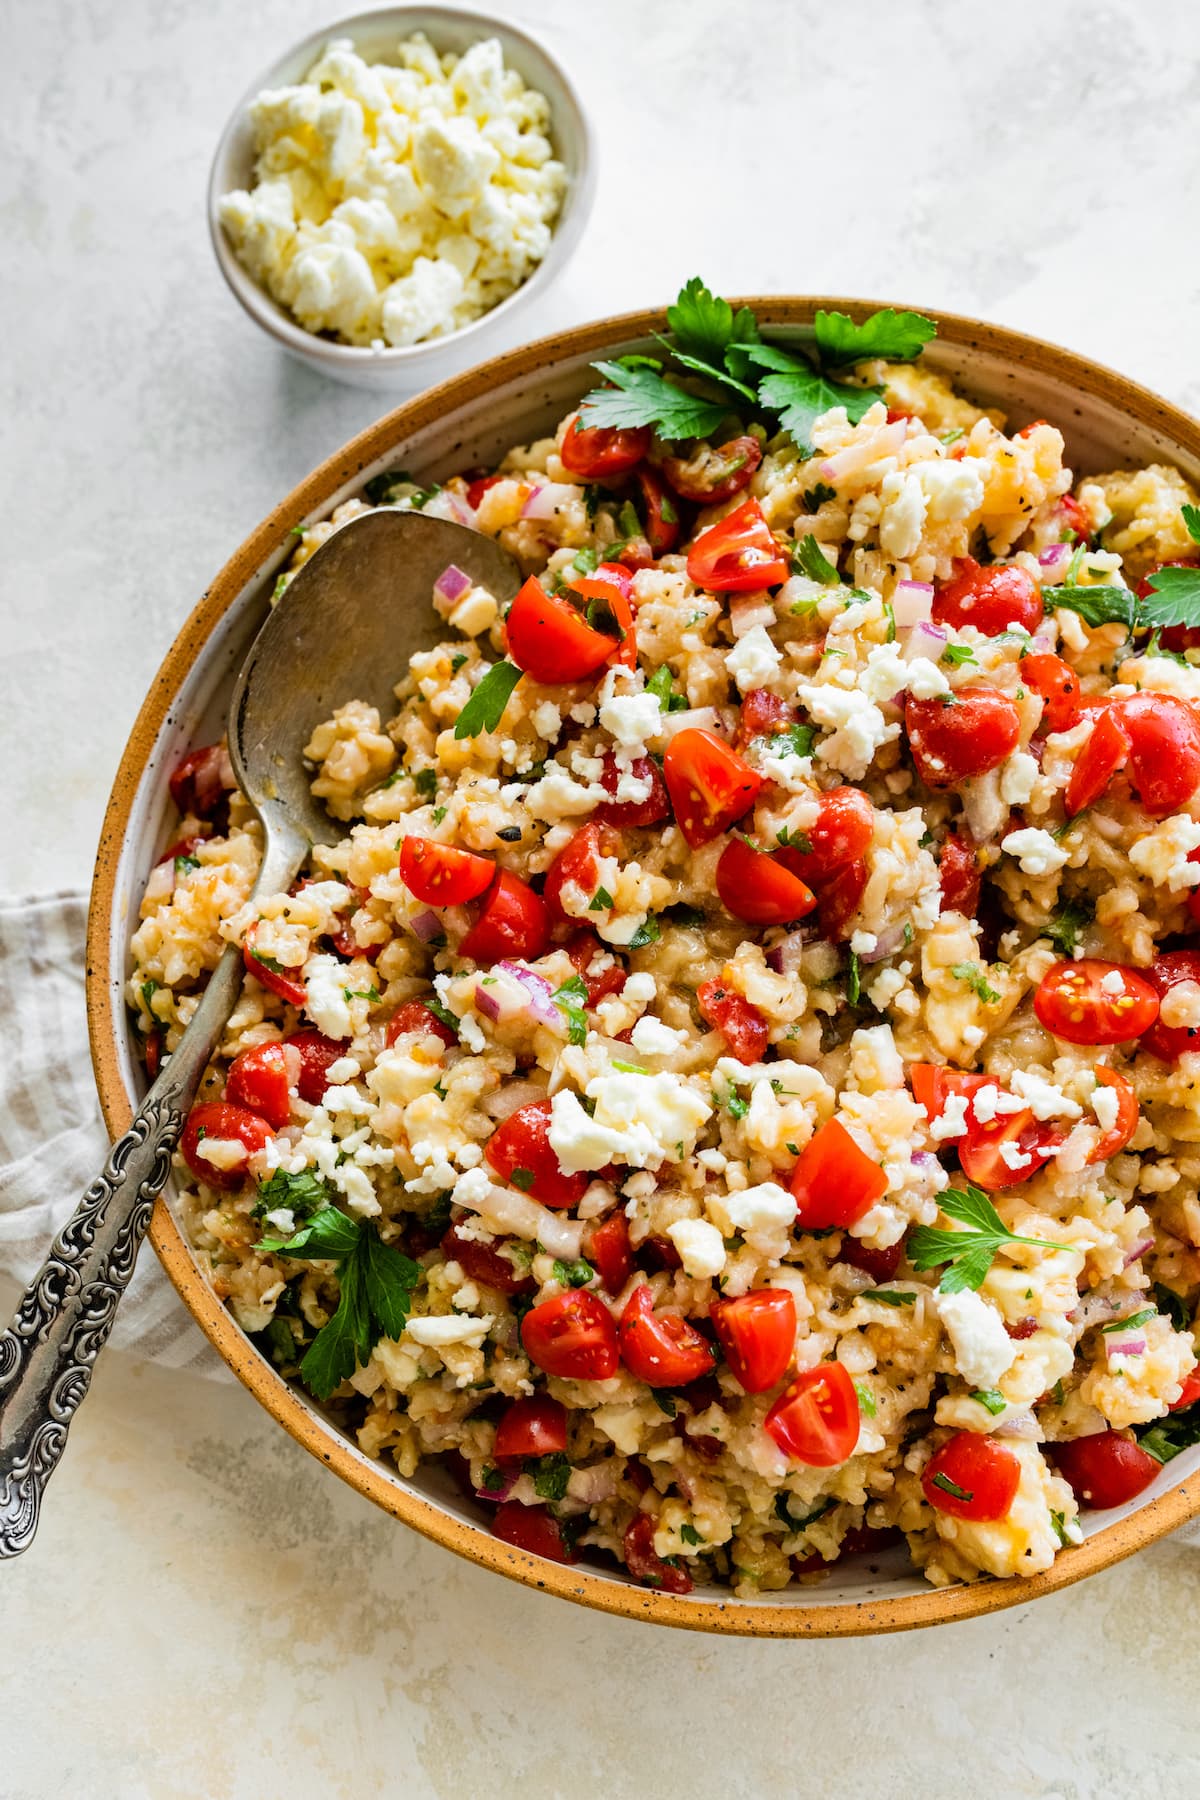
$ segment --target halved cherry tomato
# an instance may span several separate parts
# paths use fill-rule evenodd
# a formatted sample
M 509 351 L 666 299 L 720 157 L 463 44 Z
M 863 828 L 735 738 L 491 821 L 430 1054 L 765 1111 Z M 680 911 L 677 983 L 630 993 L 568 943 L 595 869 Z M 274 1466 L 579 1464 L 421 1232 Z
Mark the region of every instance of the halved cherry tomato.
M 1182 1411 L 1200 1400 L 1200 1366 L 1197 1366 L 1185 1377 L 1179 1399 L 1171 1404 L 1168 1410 L 1172 1412 Z
M 921 780 L 930 788 L 948 788 L 997 767 L 1018 745 L 1020 734 L 1020 715 L 1014 702 L 994 687 L 968 686 L 957 689 L 953 695 L 924 700 L 908 695 L 905 704 L 905 721 L 914 762 Z
M 844 1125 L 834 1117 L 821 1126 L 802 1151 L 791 1176 L 789 1187 L 798 1204 L 796 1227 L 803 1232 L 853 1225 L 887 1192 L 888 1180 L 884 1169 L 858 1145 Z
M 564 1536 L 561 1523 L 543 1504 L 526 1505 L 510 1500 L 499 1505 L 492 1521 L 492 1533 L 506 1543 L 530 1554 L 565 1564 L 572 1564 L 578 1559 Z
M 1007 1516 L 1020 1484 L 1021 1466 L 1017 1458 L 987 1435 L 960 1431 L 937 1451 L 922 1474 L 922 1490 L 933 1509 L 970 1522 L 992 1522 Z
M 784 1376 L 794 1356 L 797 1322 L 794 1297 L 788 1289 L 765 1287 L 732 1299 L 715 1301 L 709 1313 L 729 1367 L 747 1394 L 766 1392 Z
M 681 537 L 682 525 L 678 509 L 665 484 L 651 465 L 643 462 L 633 471 L 633 478 L 640 489 L 645 517 L 645 532 L 649 550 L 655 559 L 673 551 Z
M 806 832 L 806 846 L 790 844 L 777 851 L 780 862 L 807 884 L 819 892 L 827 887 L 835 873 L 863 859 L 874 837 L 875 809 L 867 796 L 856 788 L 842 786 L 818 796 L 819 816 Z
M 163 1061 L 164 1035 L 161 1028 L 155 1027 L 146 1034 L 143 1044 L 143 1058 L 148 1078 L 153 1083 L 157 1078 Z
M 847 1263 L 867 1274 L 877 1286 L 886 1285 L 895 1275 L 904 1256 L 903 1240 L 885 1249 L 876 1249 L 868 1246 L 846 1233 L 834 1261 Z
M 686 1594 L 692 1591 L 693 1585 L 692 1579 L 685 1569 L 658 1556 L 653 1547 L 655 1526 L 652 1516 L 640 1512 L 634 1515 L 624 1534 L 623 1555 L 629 1573 L 646 1586 L 673 1594 Z
M 513 662 L 537 681 L 548 684 L 577 682 L 594 673 L 621 649 L 621 640 L 591 627 L 580 610 L 561 594 L 549 595 L 535 577 L 529 577 L 515 598 L 506 619 L 508 652 Z
M 814 1467 L 834 1467 L 852 1456 L 860 1431 L 860 1403 L 852 1379 L 841 1362 L 823 1362 L 799 1374 L 769 1410 L 764 1421 L 765 1429 L 782 1451 L 792 1459 Z
M 258 1114 L 277 1132 L 287 1126 L 290 1119 L 290 1101 L 288 1067 L 283 1045 L 277 1041 L 259 1045 L 240 1053 L 231 1064 L 226 1080 L 225 1099 L 232 1104 L 240 1105 Z
M 264 1149 L 274 1134 L 267 1120 L 245 1107 L 224 1102 L 204 1102 L 192 1108 L 180 1139 L 181 1152 L 192 1173 L 210 1187 L 232 1192 L 242 1187 L 247 1177 L 249 1156 Z M 246 1156 L 233 1168 L 221 1168 L 200 1153 L 204 1139 L 235 1141 L 243 1147 Z
M 1098 1510 L 1116 1507 L 1132 1499 L 1149 1487 L 1161 1471 L 1162 1465 L 1131 1438 L 1110 1429 L 1098 1433 L 1053 1445 L 1053 1456 L 1058 1470 L 1071 1487 L 1079 1503 Z
M 197 845 L 208 841 L 204 836 L 193 835 L 176 841 L 167 847 L 157 859 L 157 866 L 191 856 Z
M 684 498 L 702 505 L 712 505 L 729 499 L 749 484 L 762 459 L 762 446 L 758 438 L 744 434 L 716 447 L 702 441 L 689 457 L 665 456 L 662 462 L 663 471 L 675 492 Z
M 484 1146 L 485 1159 L 500 1177 L 551 1208 L 560 1209 L 576 1206 L 593 1178 L 586 1172 L 565 1174 L 547 1138 L 552 1111 L 550 1099 L 530 1102 L 514 1111 L 498 1128 Z
M 715 1354 L 708 1342 L 688 1321 L 678 1314 L 654 1312 L 652 1291 L 648 1283 L 640 1283 L 630 1296 L 621 1315 L 618 1331 L 621 1358 L 632 1374 L 654 1388 L 683 1386 L 710 1372 L 715 1365 Z
M 909 1066 L 909 1079 L 915 1101 L 925 1109 L 931 1125 L 941 1120 L 950 1096 L 962 1096 L 968 1100 L 984 1086 L 997 1085 L 992 1077 L 983 1074 L 960 1071 L 938 1064 L 916 1063 Z
M 570 473 L 588 481 L 608 481 L 629 472 L 643 459 L 650 446 L 652 433 L 648 427 L 631 428 L 589 427 L 583 422 L 583 412 L 576 412 L 568 422 L 559 453 L 561 460 Z
M 619 1207 L 592 1229 L 586 1241 L 586 1256 L 595 1268 L 606 1291 L 612 1296 L 619 1293 L 633 1272 L 633 1256 L 630 1241 L 628 1223 L 623 1207 Z
M 1130 754 L 1130 740 L 1120 708 L 1114 703 L 1095 714 L 1092 731 L 1078 753 L 1066 790 L 1064 804 L 1068 816 L 1072 817 L 1094 803 L 1107 788 L 1114 775 L 1125 766 Z
M 742 700 L 736 743 L 738 749 L 744 749 L 757 737 L 774 735 L 782 731 L 795 720 L 795 709 L 785 700 L 765 688 L 755 688 L 748 691 Z
M 711 1026 L 723 1034 L 735 1059 L 748 1064 L 758 1061 L 767 1047 L 769 1028 L 763 1013 L 742 995 L 726 987 L 716 978 L 712 978 L 697 989 L 697 1002 L 702 1017 Z
M 1102 1065 L 1095 1068 L 1097 1084 L 1116 1091 L 1118 1103 L 1117 1115 L 1112 1127 L 1104 1133 L 1087 1160 L 1089 1164 L 1101 1162 L 1119 1153 L 1129 1141 L 1136 1129 L 1139 1117 L 1139 1105 L 1133 1085 L 1120 1073 Z
M 1165 628 L 1161 634 L 1163 648 L 1181 655 L 1189 649 L 1200 648 L 1200 627 L 1181 625 Z M 1163 568 L 1194 568 L 1200 565 L 1200 557 L 1184 557 L 1155 565 L 1147 570 L 1137 587 L 1138 597 L 1144 599 L 1153 591 L 1150 585 L 1151 578 Z
M 671 804 L 666 785 L 658 765 L 651 756 L 634 759 L 629 772 L 641 784 L 650 783 L 646 799 L 619 801 L 616 797 L 623 774 L 611 753 L 605 757 L 600 779 L 605 791 L 614 798 L 600 803 L 594 810 L 593 819 L 601 823 L 622 827 L 645 827 L 662 822 L 671 816 Z
M 954 577 L 935 591 L 931 616 L 935 622 L 957 630 L 970 624 L 986 636 L 995 636 L 1014 626 L 1032 633 L 1041 622 L 1044 610 L 1039 588 L 1030 575 L 1016 564 L 982 567 L 970 557 L 956 559 Z
M 485 897 L 478 917 L 458 947 L 462 955 L 480 963 L 513 957 L 531 960 L 542 954 L 549 941 L 549 923 L 545 906 L 540 896 L 524 882 L 507 870 L 500 870 L 494 884 Z
M 296 1083 L 298 1096 L 310 1104 L 319 1105 L 329 1084 L 328 1071 L 331 1065 L 345 1055 L 347 1046 L 328 1037 L 315 1028 L 304 1028 L 291 1034 L 285 1041 L 285 1045 L 296 1052 L 299 1058 L 299 1073 Z M 388 1042 L 394 1041 L 389 1035 Z
M 1050 1159 L 1063 1142 L 1063 1134 L 1052 1126 L 1038 1122 L 1028 1107 L 1017 1112 L 999 1114 L 994 1121 L 983 1123 L 969 1113 L 966 1137 L 957 1145 L 960 1165 L 968 1180 L 988 1192 L 999 1191 L 1027 1181 Z
M 492 474 L 472 480 L 466 487 L 466 499 L 468 504 L 472 509 L 477 511 L 484 495 L 491 488 L 506 477 L 496 474 Z
M 687 571 L 689 579 L 698 587 L 714 592 L 744 591 L 777 586 L 789 578 L 789 565 L 756 500 L 747 499 L 697 538 L 688 552 Z
M 567 1290 L 531 1308 L 521 1323 L 521 1338 L 529 1358 L 546 1373 L 564 1379 L 603 1381 L 616 1375 L 619 1365 L 618 1330 L 607 1308 L 595 1293 L 585 1289 Z
M 732 837 L 723 851 L 718 863 L 715 877 L 717 893 L 726 909 L 735 917 L 751 923 L 766 925 L 789 923 L 803 918 L 816 907 L 816 897 L 808 886 L 784 866 L 780 858 L 751 847 L 741 837 Z
M 1073 532 L 1077 540 L 1086 543 L 1090 541 L 1092 534 L 1092 528 L 1090 518 L 1081 504 L 1074 495 L 1067 493 L 1060 497 L 1058 507 L 1063 523 L 1064 532 Z
M 345 923 L 340 930 L 330 935 L 331 946 L 337 955 L 351 961 L 359 956 L 373 963 L 377 960 L 383 947 L 380 943 L 360 945 L 353 929 L 353 920 L 355 913 L 362 909 L 370 897 L 369 890 L 357 887 L 351 889 L 352 901 Z
M 495 874 L 495 864 L 491 859 L 425 837 L 407 835 L 400 841 L 399 870 L 403 881 L 415 898 L 431 906 L 445 907 L 462 904 L 478 897 L 490 886 Z
M 1164 817 L 1186 804 L 1200 784 L 1200 724 L 1190 706 L 1170 694 L 1140 693 L 1120 701 L 1120 714 L 1130 742 L 1130 776 L 1144 808 L 1152 817 Z
M 171 773 L 168 784 L 172 800 L 180 813 L 200 818 L 210 818 L 235 784 L 227 752 L 223 745 L 216 744 L 195 749 L 185 755 Z
M 568 956 L 583 979 L 587 988 L 587 1007 L 593 1007 L 607 996 L 622 991 L 628 975 L 620 961 L 588 930 L 577 931 L 565 946 Z
M 448 1046 L 458 1043 L 458 1039 L 453 1029 L 438 1018 L 425 1003 L 415 999 L 405 1002 L 388 1021 L 385 1036 L 386 1047 L 392 1047 L 400 1036 L 411 1033 L 421 1033 L 434 1036 Z
M 1200 924 L 1200 887 L 1194 887 L 1187 890 L 1186 899 L 1187 910 L 1191 918 L 1196 924 Z M 1200 863 L 1200 849 L 1191 851 L 1186 860 L 1193 864 Z
M 254 946 L 258 928 L 256 923 L 249 927 L 243 941 L 243 960 L 245 968 L 261 985 L 295 1007 L 302 1008 L 307 1001 L 307 992 L 299 969 L 286 968 L 274 959 L 258 952 Z
M 588 602 L 587 622 L 592 629 L 602 629 L 609 638 L 619 634 L 619 643 L 612 655 L 612 661 L 620 666 L 637 668 L 635 616 L 631 598 L 631 576 L 627 569 L 615 562 L 601 564 L 590 574 L 576 576 L 564 584 Z M 599 615 L 607 608 L 607 620 Z
M 1150 979 L 1126 966 L 1090 959 L 1064 960 L 1055 963 L 1043 977 L 1034 995 L 1034 1011 L 1043 1028 L 1067 1042 L 1092 1046 L 1121 1043 L 1143 1035 L 1157 1021 L 1160 997 Z
M 1161 1001 L 1172 988 L 1182 982 L 1200 983 L 1200 950 L 1182 950 L 1167 953 L 1158 957 L 1145 974 Z M 1200 1048 L 1200 1030 L 1185 1025 L 1167 1026 L 1159 1018 L 1144 1036 L 1142 1046 L 1163 1061 L 1173 1062 L 1186 1052 Z
M 1041 724 L 1047 732 L 1068 731 L 1081 718 L 1080 705 L 1081 686 L 1075 670 L 1063 659 L 1049 652 L 1022 656 L 1019 667 L 1021 680 L 1042 698 L 1044 704 Z
M 678 825 L 689 847 L 695 848 L 722 834 L 752 806 L 765 780 L 715 734 L 705 729 L 690 727 L 673 735 L 665 752 L 663 771 Z
M 511 1401 L 496 1429 L 492 1453 L 498 1459 L 533 1457 L 565 1451 L 567 1442 L 567 1415 L 565 1406 L 548 1395 L 537 1394 Z
M 593 820 L 576 833 L 555 857 L 547 872 L 542 896 L 548 918 L 553 923 L 561 923 L 573 917 L 563 904 L 563 889 L 570 884 L 590 901 L 596 895 L 600 882 L 600 859 L 616 855 L 620 848 L 620 836 L 614 828 Z
M 502 1245 L 506 1240 L 486 1243 L 466 1235 L 461 1225 L 452 1225 L 442 1238 L 440 1247 L 447 1260 L 457 1262 L 471 1280 L 508 1295 L 531 1292 L 535 1284 L 529 1273 L 518 1269 L 512 1260 L 503 1254 Z
M 860 859 L 840 867 L 820 888 L 818 895 L 818 919 L 822 937 L 831 942 L 840 941 L 849 935 L 848 926 L 857 912 L 869 878 L 869 869 L 865 860 Z
M 939 882 L 943 912 L 957 911 L 971 918 L 975 917 L 980 899 L 982 876 L 976 848 L 958 833 L 950 833 L 943 844 L 939 859 Z

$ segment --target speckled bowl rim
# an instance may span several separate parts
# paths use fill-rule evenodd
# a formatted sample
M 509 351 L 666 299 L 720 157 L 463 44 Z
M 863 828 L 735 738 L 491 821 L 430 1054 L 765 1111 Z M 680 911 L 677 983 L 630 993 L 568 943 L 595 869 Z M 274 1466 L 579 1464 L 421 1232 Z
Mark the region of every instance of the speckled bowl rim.
M 816 1637 L 876 1634 L 975 1617 L 1054 1593 L 1160 1539 L 1200 1513 L 1200 1472 L 1193 1472 L 1139 1508 L 1061 1554 L 1045 1574 L 814 1606 L 797 1599 L 751 1602 L 673 1596 L 625 1584 L 581 1565 L 556 1565 L 504 1544 L 485 1529 L 450 1516 L 362 1452 L 306 1403 L 253 1348 L 194 1264 L 173 1214 L 160 1198 L 148 1234 L 169 1278 L 215 1350 L 263 1406 L 294 1438 L 356 1490 L 423 1535 L 486 1569 L 608 1613 L 701 1631 L 761 1637 Z M 87 1005 L 93 1063 L 105 1122 L 114 1139 L 128 1128 L 134 1107 L 121 1075 L 118 1043 L 125 1024 L 108 977 L 113 936 L 128 934 L 116 897 L 120 857 L 141 777 L 172 702 L 227 608 L 298 523 L 310 517 L 359 472 L 400 447 L 408 436 L 505 383 L 571 357 L 590 355 L 667 327 L 662 311 L 641 311 L 586 324 L 498 356 L 408 401 L 359 434 L 303 480 L 245 540 L 203 595 L 167 654 L 133 727 L 116 775 L 102 830 L 92 889 L 87 935 Z M 967 317 L 936 313 L 940 342 L 1066 381 L 1200 459 L 1200 424 L 1161 397 L 1107 368 L 1048 342 Z M 806 326 L 819 306 L 858 314 L 881 303 L 835 297 L 750 297 L 746 302 L 766 324 Z

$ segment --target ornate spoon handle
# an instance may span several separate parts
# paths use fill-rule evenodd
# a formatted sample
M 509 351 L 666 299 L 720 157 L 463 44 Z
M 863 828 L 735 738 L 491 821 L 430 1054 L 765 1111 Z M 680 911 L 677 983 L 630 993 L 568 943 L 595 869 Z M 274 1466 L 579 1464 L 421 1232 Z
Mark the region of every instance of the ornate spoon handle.
M 17 1556 L 30 1545 L 37 1529 L 42 1493 L 65 1448 L 69 1426 L 90 1385 L 94 1364 L 109 1335 L 118 1305 L 132 1274 L 156 1199 L 166 1182 L 174 1149 L 203 1072 L 233 1008 L 242 980 L 241 954 L 233 946 L 225 951 L 180 1042 L 146 1097 L 126 1134 L 115 1144 L 101 1173 L 86 1191 L 21 1300 L 11 1325 L 0 1338 L 0 1559 Z

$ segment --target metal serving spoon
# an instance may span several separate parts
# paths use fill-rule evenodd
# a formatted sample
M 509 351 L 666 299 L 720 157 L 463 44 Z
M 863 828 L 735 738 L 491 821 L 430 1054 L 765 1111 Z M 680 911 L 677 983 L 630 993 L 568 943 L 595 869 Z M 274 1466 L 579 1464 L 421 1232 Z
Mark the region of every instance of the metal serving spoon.
M 317 725 L 348 699 L 361 698 L 389 716 L 393 686 L 413 653 L 445 639 L 445 628 L 428 603 L 436 579 L 452 563 L 506 604 L 522 582 L 517 562 L 491 540 L 461 525 L 412 513 L 386 510 L 365 514 L 337 531 L 300 569 L 258 634 L 235 683 L 228 718 L 228 744 L 236 779 L 265 828 L 264 854 L 254 893 L 272 894 L 290 886 L 313 844 L 335 842 L 346 832 L 313 801 L 301 751 Z M 90 1384 L 93 1367 L 108 1335 L 197 1088 L 236 1002 L 243 980 L 242 951 L 231 945 L 223 953 L 190 1024 L 107 1162 L 56 1239 L 0 1341 L 0 1559 L 19 1555 L 35 1537 L 43 1489 L 62 1455 L 70 1423 Z

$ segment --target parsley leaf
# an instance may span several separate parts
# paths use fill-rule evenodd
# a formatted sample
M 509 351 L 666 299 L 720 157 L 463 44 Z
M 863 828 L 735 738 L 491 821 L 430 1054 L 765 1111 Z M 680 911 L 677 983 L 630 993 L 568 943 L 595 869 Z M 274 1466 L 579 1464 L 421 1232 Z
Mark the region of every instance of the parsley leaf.
M 847 1000 L 851 1006 L 858 1006 L 861 994 L 861 979 L 860 960 L 857 953 L 850 951 L 848 955 Z
M 717 430 L 729 412 L 728 403 L 696 397 L 653 368 L 642 366 L 629 367 L 620 362 L 599 361 L 591 365 L 613 385 L 591 391 L 581 401 L 581 424 L 588 428 L 635 428 L 648 425 L 654 427 L 662 437 L 673 440 L 707 437 Z
M 949 666 L 955 668 L 966 665 L 977 665 L 978 660 L 971 646 L 964 644 L 948 644 L 940 660 Z
M 1190 1331 L 1192 1321 L 1187 1303 L 1182 1295 L 1162 1283 L 1155 1283 L 1153 1290 L 1158 1310 L 1167 1317 L 1176 1331 Z
M 1137 628 L 1163 628 L 1177 625 L 1190 626 L 1200 625 L 1200 569 L 1193 567 L 1162 566 L 1147 577 L 1149 591 L 1137 606 Z
M 372 1342 L 370 1320 L 361 1268 L 357 1259 L 351 1258 L 339 1272 L 340 1291 L 338 1305 L 330 1320 L 317 1334 L 300 1364 L 300 1377 L 318 1398 L 327 1399 L 339 1385 L 369 1360 Z
M 435 996 L 431 995 L 423 1003 L 428 1011 L 442 1024 L 458 1035 L 460 1027 L 460 1019 Z
M 988 984 L 985 971 L 977 963 L 962 963 L 951 966 L 950 972 L 954 977 L 967 983 L 980 1000 L 987 1004 L 997 1003 L 1001 998 L 1000 994 Z
M 1184 1450 L 1200 1441 L 1200 1403 L 1195 1403 L 1185 1409 L 1153 1422 L 1148 1426 L 1135 1427 L 1135 1434 L 1141 1447 L 1159 1462 L 1165 1464 Z
M 645 947 L 659 940 L 661 934 L 657 919 L 649 915 L 638 928 L 626 947 L 631 951 Z
M 1181 514 L 1185 527 L 1194 542 L 1200 544 L 1200 509 L 1193 505 L 1185 503 L 1181 508 Z
M 791 559 L 794 572 L 827 586 L 840 585 L 841 578 L 835 566 L 825 557 L 815 537 L 808 533 L 794 543 Z
M 820 507 L 828 501 L 836 499 L 837 495 L 835 488 L 819 481 L 813 487 L 805 491 L 801 496 L 801 500 L 806 513 L 812 514 L 818 511 Z
M 259 1196 L 252 1210 L 252 1216 L 259 1220 L 269 1211 L 288 1208 L 298 1220 L 307 1219 L 318 1210 L 332 1205 L 333 1191 L 328 1182 L 312 1168 L 294 1174 L 277 1168 L 266 1181 L 259 1184 Z
M 705 1540 L 689 1522 L 683 1522 L 680 1527 L 679 1534 L 682 1542 L 692 1547 L 704 1546 Z
M 360 1226 L 335 1206 L 328 1204 L 313 1215 L 288 1238 L 265 1238 L 256 1246 L 260 1251 L 294 1256 L 305 1260 L 324 1259 L 336 1260 L 353 1254 L 358 1244 Z
M 783 732 L 775 732 L 765 741 L 767 754 L 780 758 L 792 755 L 806 757 L 812 755 L 817 733 L 816 727 L 809 725 L 791 724 Z M 797 838 L 805 834 L 797 833 L 791 840 L 794 844 Z M 781 833 L 779 842 L 785 841 Z
M 556 1259 L 553 1265 L 554 1279 L 564 1287 L 577 1288 L 586 1286 L 593 1280 L 595 1273 L 593 1266 L 582 1258 L 569 1263 Z
M 1111 622 L 1120 622 L 1133 630 L 1136 616 L 1136 600 L 1131 591 L 1123 587 L 1103 586 L 1084 587 L 1069 584 L 1043 588 L 1042 597 L 1047 611 L 1065 608 L 1076 612 L 1092 628 Z M 1173 622 L 1168 618 L 1164 623 Z
M 1079 944 L 1081 936 L 1094 919 L 1094 904 L 1085 898 L 1067 899 L 1047 920 L 1042 928 L 1042 934 L 1050 939 L 1066 958 L 1072 958 Z
M 687 709 L 688 703 L 686 696 L 675 693 L 672 672 L 667 664 L 658 667 L 647 681 L 645 691 L 654 695 L 658 699 L 661 711 L 668 713 Z
M 571 1465 L 565 1453 L 560 1451 L 546 1454 L 535 1459 L 527 1459 L 524 1466 L 526 1473 L 532 1475 L 536 1494 L 543 1499 L 559 1503 L 565 1496 L 571 1472 Z
M 505 659 L 491 667 L 478 684 L 459 715 L 455 725 L 454 735 L 457 740 L 494 730 L 499 723 L 512 693 L 521 677 L 522 671 Z
M 555 1004 L 564 1015 L 568 1024 L 568 1041 L 574 1045 L 581 1045 L 586 1041 L 588 1026 L 585 1008 L 588 996 L 587 984 L 577 972 L 553 993 L 552 998 Z
M 992 1416 L 997 1416 L 1004 1411 L 1007 1403 L 1002 1393 L 996 1389 L 976 1390 L 969 1397 L 983 1406 Z
M 868 1418 L 876 1418 L 878 1409 L 876 1398 L 871 1388 L 864 1381 L 854 1381 L 854 1386 L 862 1414 Z
M 699 277 L 691 277 L 667 311 L 667 323 L 684 350 L 711 363 L 721 360 L 730 344 L 759 342 L 758 326 L 749 308 L 742 308 L 735 314 L 727 300 L 713 295 Z
M 431 799 L 435 796 L 437 789 L 437 771 L 432 768 L 425 768 L 416 772 L 413 776 L 414 789 L 419 796 L 425 799 Z
M 896 1308 L 915 1304 L 916 1296 L 915 1291 L 909 1291 L 885 1289 L 864 1289 L 859 1297 L 882 1303 Z
M 919 356 L 924 345 L 936 335 L 936 326 L 932 321 L 915 312 L 898 312 L 889 307 L 877 311 L 857 325 L 845 313 L 817 310 L 814 321 L 814 332 L 822 363 L 827 366 L 843 366 L 874 358 L 896 361 L 912 361 Z
M 942 1213 L 968 1227 L 965 1232 L 918 1225 L 908 1242 L 907 1254 L 915 1270 L 922 1272 L 944 1264 L 949 1265 L 938 1283 L 942 1292 L 953 1293 L 967 1288 L 978 1289 L 989 1271 L 997 1251 L 1005 1244 L 1023 1244 L 1045 1249 L 1067 1249 L 1071 1247 L 1049 1240 L 1026 1238 L 1010 1232 L 984 1193 L 969 1183 L 965 1191 L 950 1189 L 939 1195 L 938 1204 Z
M 771 345 L 760 344 L 739 347 L 739 358 L 765 372 L 758 387 L 759 404 L 780 416 L 781 425 L 801 448 L 806 448 L 813 424 L 824 413 L 834 407 L 844 406 L 850 423 L 857 423 L 881 396 L 881 390 L 847 386 L 820 375 L 808 360 Z

